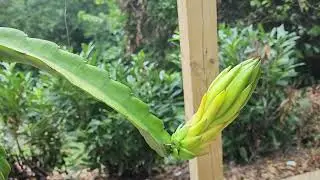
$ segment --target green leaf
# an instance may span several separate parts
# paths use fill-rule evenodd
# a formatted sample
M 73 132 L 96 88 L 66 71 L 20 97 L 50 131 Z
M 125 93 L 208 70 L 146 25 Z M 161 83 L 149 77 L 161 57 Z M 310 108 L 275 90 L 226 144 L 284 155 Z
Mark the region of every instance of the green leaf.
M 8 178 L 11 168 L 9 164 L 6 159 L 6 155 L 5 151 L 1 145 L 0 147 L 0 180 L 4 179 L 2 180 L 4 180 Z
M 96 98 L 102 101 L 126 117 L 140 132 L 151 148 L 155 150 L 159 155 L 164 156 L 167 154 L 166 148 L 166 144 L 170 143 L 170 136 L 164 129 L 163 122 L 152 114 L 151 114 L 147 105 L 133 95 L 132 91 L 126 86 L 110 78 L 107 72 L 94 66 L 89 65 L 84 62 L 85 60 L 79 56 L 65 51 L 54 43 L 48 41 L 26 37 L 28 36 L 21 31 L 15 29 L 0 27 L 0 58 L 3 60 L 17 62 L 31 65 L 41 69 L 60 74 L 76 86 L 82 89 Z

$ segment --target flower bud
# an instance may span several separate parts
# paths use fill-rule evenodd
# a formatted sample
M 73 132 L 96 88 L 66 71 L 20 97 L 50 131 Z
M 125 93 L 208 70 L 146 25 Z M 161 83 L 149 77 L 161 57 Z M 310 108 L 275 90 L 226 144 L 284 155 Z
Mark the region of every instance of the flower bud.
M 202 99 L 198 110 L 190 121 L 189 121 L 183 126 L 177 129 L 177 131 L 172 135 L 171 144 L 173 154 L 176 158 L 183 159 L 192 159 L 193 157 L 205 154 L 209 145 L 223 129 L 231 123 L 237 116 L 248 100 L 251 96 L 257 84 L 260 74 L 260 59 L 249 59 L 232 68 L 229 67 L 222 71 L 211 84 Z

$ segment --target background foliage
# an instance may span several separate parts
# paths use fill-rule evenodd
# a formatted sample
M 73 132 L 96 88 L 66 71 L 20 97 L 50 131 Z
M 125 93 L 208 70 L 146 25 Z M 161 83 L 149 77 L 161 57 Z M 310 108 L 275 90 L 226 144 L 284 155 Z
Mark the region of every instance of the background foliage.
M 285 150 L 299 146 L 319 146 L 320 130 L 318 124 L 320 116 L 313 95 L 319 91 L 317 87 L 320 69 L 319 37 L 320 33 L 320 3 L 314 0 L 275 1 L 271 0 L 249 0 L 241 1 L 231 0 L 219 2 L 218 10 L 219 30 L 219 55 L 221 68 L 236 64 L 252 56 L 258 56 L 262 58 L 264 73 L 256 91 L 236 122 L 224 131 L 224 156 L 227 161 L 248 162 L 274 151 Z M 163 120 L 168 131 L 172 132 L 183 120 L 183 93 L 181 75 L 176 1 L 166 0 L 161 1 L 151 0 L 60 0 L 56 1 L 42 0 L 0 0 L 0 26 L 7 26 L 23 30 L 33 37 L 42 38 L 56 42 L 65 48 L 86 58 L 88 63 L 107 70 L 113 78 L 131 87 L 136 95 L 148 103 L 154 113 Z M 53 170 L 68 171 L 87 167 L 96 168 L 115 176 L 145 176 L 152 172 L 153 168 L 172 161 L 159 158 L 146 144 L 136 129 L 112 109 L 79 90 L 63 79 L 28 67 L 14 64 L 0 63 L 0 117 L 1 121 L 0 132 L 1 142 L 9 152 L 9 159 L 13 167 L 12 176 L 21 178 L 31 176 L 43 177 Z M 235 11 L 239 6 L 242 11 Z
M 293 81 L 297 74 L 295 67 L 299 66 L 295 49 L 296 41 L 300 38 L 294 33 L 290 33 L 284 29 L 284 26 L 275 27 L 267 34 L 261 26 L 257 31 L 251 26 L 243 28 L 229 28 L 222 24 L 219 31 L 220 41 L 220 59 L 224 59 L 221 63 L 222 68 L 226 68 L 227 66 L 236 64 L 250 56 L 258 56 L 262 58 L 262 65 L 263 73 L 259 84 L 253 96 L 239 116 L 237 122 L 232 126 L 228 127 L 224 133 L 224 152 L 227 158 L 249 161 L 258 155 L 274 151 L 284 147 L 292 145 L 295 137 L 294 133 L 297 127 L 298 120 L 293 118 L 287 117 L 287 112 L 283 112 L 282 108 L 284 108 L 282 104 L 289 95 L 290 89 L 294 87 Z

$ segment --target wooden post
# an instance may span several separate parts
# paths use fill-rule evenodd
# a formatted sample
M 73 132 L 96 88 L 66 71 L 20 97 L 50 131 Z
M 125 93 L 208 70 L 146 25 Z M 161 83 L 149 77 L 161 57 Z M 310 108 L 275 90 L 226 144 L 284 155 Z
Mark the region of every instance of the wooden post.
M 202 97 L 211 82 L 218 73 L 218 60 L 217 53 L 218 49 L 217 44 L 217 25 L 216 4 L 216 0 L 178 0 L 178 5 L 179 25 L 181 40 L 182 66 L 183 72 L 183 83 L 184 89 L 185 109 L 186 119 L 190 119 L 197 109 L 200 103 Z M 190 170 L 190 176 L 191 180 L 223 180 L 222 148 L 221 143 L 221 137 L 220 135 L 210 148 L 210 154 L 191 160 L 189 164 Z

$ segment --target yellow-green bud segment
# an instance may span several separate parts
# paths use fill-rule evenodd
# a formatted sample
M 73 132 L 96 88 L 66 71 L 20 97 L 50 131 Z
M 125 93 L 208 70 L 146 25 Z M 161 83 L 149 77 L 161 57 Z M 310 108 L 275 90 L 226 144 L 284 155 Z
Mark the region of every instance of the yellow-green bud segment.
M 257 59 L 250 59 L 243 62 L 231 69 L 230 67 L 223 70 L 211 84 L 201 101 L 201 103 L 197 112 L 192 118 L 191 122 L 185 124 L 186 127 L 179 129 L 173 134 L 171 148 L 174 156 L 180 159 L 189 159 L 203 154 L 207 152 L 208 146 L 224 128 L 230 124 L 238 115 L 243 106 L 246 104 L 257 84 L 260 73 L 260 61 Z
M 190 127 L 189 131 L 187 135 L 188 136 L 195 136 L 199 134 L 209 126 L 216 116 L 220 108 L 224 101 L 226 93 L 224 89 L 222 92 L 215 97 L 212 101 L 209 106 L 210 107 L 208 110 L 206 109 L 204 114 L 201 119 L 198 123 Z

